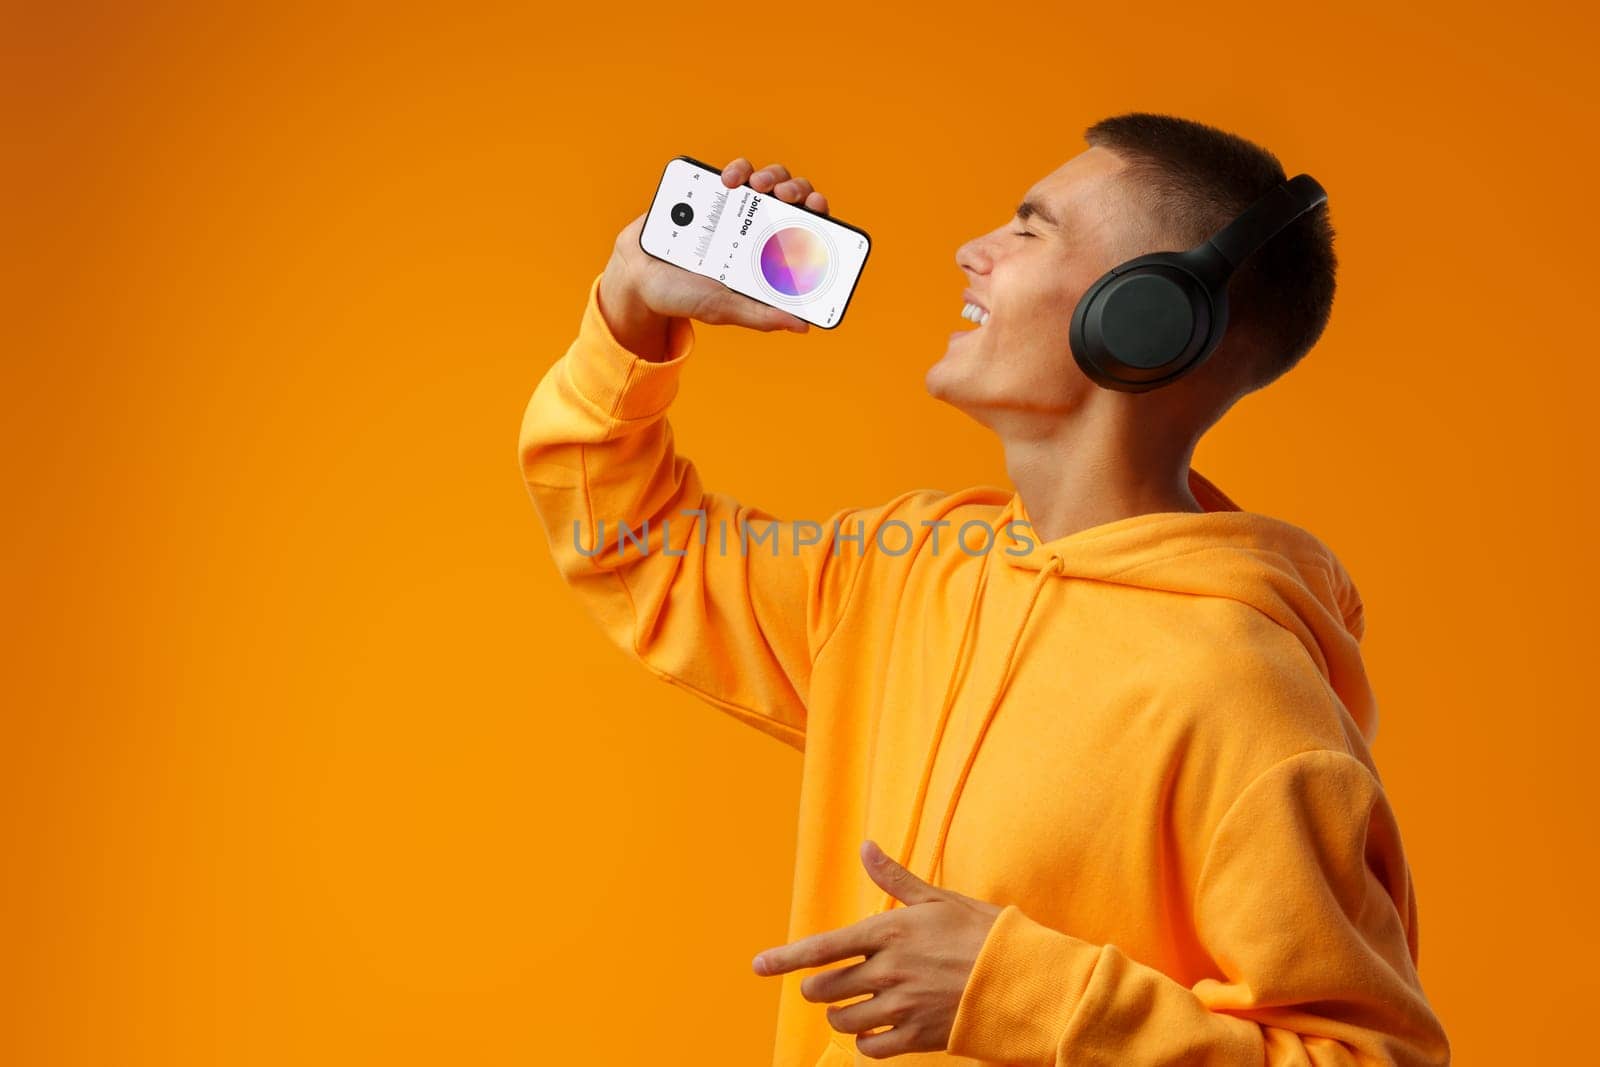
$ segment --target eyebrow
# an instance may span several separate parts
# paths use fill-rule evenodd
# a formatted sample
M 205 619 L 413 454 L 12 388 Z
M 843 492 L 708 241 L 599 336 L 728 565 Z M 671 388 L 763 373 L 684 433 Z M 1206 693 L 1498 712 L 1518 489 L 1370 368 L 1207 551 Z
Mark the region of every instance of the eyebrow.
M 1024 222 L 1035 216 L 1052 227 L 1058 229 L 1062 228 L 1060 222 L 1044 203 L 1036 199 L 1029 198 L 1024 200 L 1016 209 L 1016 217 Z

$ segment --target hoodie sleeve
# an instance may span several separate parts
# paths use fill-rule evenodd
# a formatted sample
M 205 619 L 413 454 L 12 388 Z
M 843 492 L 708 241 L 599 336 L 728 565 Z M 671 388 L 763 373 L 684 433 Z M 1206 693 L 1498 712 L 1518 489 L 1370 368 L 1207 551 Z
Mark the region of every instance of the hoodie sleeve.
M 1044 926 L 1010 904 L 1003 909 L 985 941 L 958 1007 L 948 1051 L 985 1061 L 1081 1067 L 1101 1064 L 1448 1065 L 1448 1039 L 1422 992 L 1417 972 L 1417 909 L 1395 819 L 1378 780 L 1363 763 L 1347 753 L 1316 749 L 1282 759 L 1249 783 L 1218 823 L 1197 880 L 1194 925 L 1215 974 L 1188 986 L 1130 957 L 1114 944 L 1095 944 Z
M 664 679 L 688 690 L 769 735 L 803 750 L 811 662 L 839 616 L 864 545 L 883 509 L 841 512 L 825 523 L 790 523 L 703 488 L 695 466 L 676 451 L 666 414 L 695 338 L 689 319 L 671 319 L 667 360 L 655 362 L 638 357 L 618 342 L 598 308 L 599 274 L 591 282 L 576 339 L 540 380 L 525 410 L 519 439 L 520 466 L 559 571 L 614 644 Z

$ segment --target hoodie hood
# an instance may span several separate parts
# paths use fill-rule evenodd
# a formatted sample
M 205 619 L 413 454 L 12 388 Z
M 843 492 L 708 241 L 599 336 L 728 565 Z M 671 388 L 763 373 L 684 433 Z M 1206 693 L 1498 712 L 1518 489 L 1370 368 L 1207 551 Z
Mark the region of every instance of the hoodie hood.
M 1206 512 L 1158 512 L 1127 517 L 1049 541 L 1013 536 L 1005 520 L 1030 521 L 1019 495 L 1011 496 L 996 540 L 997 558 L 1018 569 L 1039 571 L 1057 557 L 1060 577 L 1081 578 L 1180 593 L 1229 598 L 1257 609 L 1296 637 L 1347 708 L 1369 745 L 1377 733 L 1377 708 L 1358 649 L 1365 627 L 1363 602 L 1352 579 L 1333 551 L 1309 531 L 1283 520 L 1242 509 L 1195 470 L 1190 470 L 1190 487 Z
M 1228 598 L 1257 609 L 1296 637 L 1353 719 L 1369 746 L 1377 729 L 1377 706 L 1358 648 L 1364 629 L 1363 605 L 1353 581 L 1333 552 L 1309 531 L 1283 520 L 1243 509 L 1191 467 L 1188 485 L 1205 512 L 1155 512 L 1126 517 L 1048 541 L 1013 534 L 1013 521 L 1032 525 L 1019 495 L 1013 493 L 1000 514 L 996 539 L 976 586 L 935 733 L 927 757 L 899 860 L 904 866 L 911 857 L 933 767 L 967 657 L 990 567 L 1003 566 L 1035 572 L 1026 608 L 1009 625 L 1011 633 L 999 684 L 992 694 L 937 833 L 928 879 L 937 884 L 945 842 L 968 775 L 1011 676 L 1016 652 L 1046 585 L 1057 579 L 1085 579 L 1177 593 Z M 896 902 L 886 893 L 878 910 L 890 909 Z

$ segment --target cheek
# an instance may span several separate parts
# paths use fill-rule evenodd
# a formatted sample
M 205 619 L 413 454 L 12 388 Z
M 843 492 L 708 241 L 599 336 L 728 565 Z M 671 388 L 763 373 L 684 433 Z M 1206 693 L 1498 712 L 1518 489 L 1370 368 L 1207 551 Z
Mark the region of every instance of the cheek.
M 1056 259 L 1040 257 L 1037 262 L 1024 262 L 1019 259 L 1007 264 L 1010 272 L 996 284 L 998 306 L 1011 324 L 1032 332 L 1066 332 L 1078 298 L 1087 287 L 1076 284 L 1076 270 Z
M 1061 293 L 1041 294 L 1019 313 L 1008 316 L 1005 324 L 990 340 L 1014 385 L 1042 400 L 1047 397 L 1057 400 L 1080 389 L 1088 380 L 1077 365 L 1070 348 L 1070 325 L 1076 299 Z
M 998 312 L 990 325 L 998 327 L 993 339 L 1002 343 L 1005 349 L 1027 355 L 1027 363 L 1049 362 L 1049 353 L 1065 351 L 1069 342 L 1071 318 L 1076 304 L 1060 291 L 1035 291 L 1020 295 L 1015 302 L 1007 304 L 1003 312 Z

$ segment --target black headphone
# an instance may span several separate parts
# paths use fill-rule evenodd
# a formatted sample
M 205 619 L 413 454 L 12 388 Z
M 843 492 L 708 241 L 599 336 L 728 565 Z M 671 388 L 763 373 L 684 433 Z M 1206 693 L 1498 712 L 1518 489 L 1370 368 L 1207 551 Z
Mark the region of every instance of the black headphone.
M 1145 392 L 1171 383 L 1199 366 L 1221 342 L 1228 323 L 1227 282 L 1243 261 L 1288 225 L 1327 200 L 1325 189 L 1309 174 L 1300 174 L 1269 191 L 1215 235 L 1189 251 L 1152 253 L 1125 261 L 1098 279 L 1079 300 L 1070 323 L 1070 344 L 1075 360 L 1084 373 L 1102 387 L 1125 392 Z

